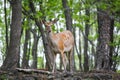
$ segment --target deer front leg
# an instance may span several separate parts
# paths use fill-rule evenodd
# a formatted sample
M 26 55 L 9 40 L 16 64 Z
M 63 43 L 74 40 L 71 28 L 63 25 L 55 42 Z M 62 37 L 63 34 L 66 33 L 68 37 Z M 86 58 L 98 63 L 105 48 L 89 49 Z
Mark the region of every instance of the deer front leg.
M 56 70 L 56 53 L 53 54 L 54 56 L 53 68 L 52 72 L 53 74 Z

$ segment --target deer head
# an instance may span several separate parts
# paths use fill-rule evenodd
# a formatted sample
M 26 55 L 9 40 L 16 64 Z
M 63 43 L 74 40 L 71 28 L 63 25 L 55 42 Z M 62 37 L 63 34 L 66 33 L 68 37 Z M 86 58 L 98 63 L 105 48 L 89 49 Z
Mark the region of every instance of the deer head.
M 42 22 L 45 26 L 47 33 L 51 32 L 52 30 L 51 31 L 51 26 L 57 22 L 58 20 L 59 19 L 55 19 L 49 22 L 44 21 L 46 20 L 42 21 Z

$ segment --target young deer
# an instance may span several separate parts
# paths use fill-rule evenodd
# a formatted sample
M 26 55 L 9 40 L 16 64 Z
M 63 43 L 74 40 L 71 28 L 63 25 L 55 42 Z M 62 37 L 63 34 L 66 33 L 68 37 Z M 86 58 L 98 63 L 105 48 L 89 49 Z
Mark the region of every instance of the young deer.
M 48 38 L 51 44 L 52 51 L 54 52 L 54 60 L 52 73 L 53 71 L 54 73 L 56 65 L 55 64 L 56 58 L 56 54 L 59 53 L 60 53 L 60 55 L 62 59 L 64 70 L 66 73 L 66 67 L 68 63 L 68 60 L 65 53 L 69 53 L 70 57 L 69 55 L 70 59 L 69 57 L 70 61 L 69 64 L 70 62 L 70 71 L 72 71 L 71 66 L 71 57 L 73 52 L 74 42 L 74 38 L 72 33 L 68 30 L 58 33 L 53 33 L 51 27 L 52 25 L 58 21 L 56 18 L 55 20 L 48 22 L 42 21 L 45 26 L 47 33 Z

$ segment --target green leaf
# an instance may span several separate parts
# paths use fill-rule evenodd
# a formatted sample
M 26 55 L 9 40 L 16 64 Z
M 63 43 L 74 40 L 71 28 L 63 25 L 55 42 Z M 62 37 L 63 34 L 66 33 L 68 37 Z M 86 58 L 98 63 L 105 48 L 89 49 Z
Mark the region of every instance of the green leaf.
M 91 40 L 96 40 L 98 38 L 98 34 L 94 34 L 96 35 L 88 35 L 88 39 Z
M 79 24 L 81 23 L 77 23 L 72 25 L 75 26 L 79 28 L 81 28 L 79 29 L 83 31 L 84 29 L 83 25 Z
M 37 58 L 38 60 L 38 65 L 37 65 L 39 69 L 42 68 L 44 68 L 44 61 L 43 57 L 39 57 Z

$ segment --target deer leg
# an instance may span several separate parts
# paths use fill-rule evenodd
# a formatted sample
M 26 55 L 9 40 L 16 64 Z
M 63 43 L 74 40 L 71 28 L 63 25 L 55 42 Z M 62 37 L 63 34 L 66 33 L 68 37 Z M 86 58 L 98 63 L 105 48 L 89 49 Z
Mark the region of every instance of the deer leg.
M 70 52 L 67 53 L 68 61 L 68 69 L 70 72 Z
M 70 54 L 69 59 L 70 57 L 69 61 L 70 65 L 69 63 L 70 68 L 70 72 L 73 72 L 74 67 L 74 63 L 73 58 L 74 57 L 73 52 L 73 48 L 71 51 L 70 49 L 69 56 Z
M 53 68 L 52 72 L 53 74 L 56 70 L 56 53 L 54 53 L 54 57 Z
M 66 56 L 62 51 L 61 53 L 62 59 L 64 70 L 65 73 L 66 71 L 67 61 L 66 60 Z
M 64 59 L 66 67 L 67 69 L 68 62 L 69 62 L 66 54 L 64 52 L 64 56 L 65 58 Z

